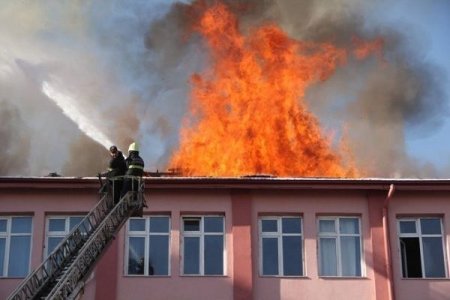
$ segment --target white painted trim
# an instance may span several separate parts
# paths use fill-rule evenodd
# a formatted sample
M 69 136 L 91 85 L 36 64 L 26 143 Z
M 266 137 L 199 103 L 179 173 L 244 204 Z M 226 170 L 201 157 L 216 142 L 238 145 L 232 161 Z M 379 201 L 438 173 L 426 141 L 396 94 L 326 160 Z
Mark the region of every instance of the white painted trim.
M 415 218 L 407 217 L 405 218 L 397 218 L 397 226 L 398 242 L 400 253 L 400 258 L 402 258 L 400 239 L 403 238 L 419 238 L 419 248 L 421 260 L 422 276 L 423 279 L 430 278 L 437 279 L 443 277 L 426 277 L 425 270 L 425 266 L 423 246 L 423 237 L 440 237 L 442 246 L 444 265 L 445 278 L 448 278 L 448 267 L 447 250 L 445 246 L 445 238 L 446 236 L 444 232 L 443 221 L 443 217 L 417 217 Z M 422 234 L 422 231 L 420 221 L 426 219 L 439 219 L 440 223 L 441 234 Z M 414 221 L 416 229 L 416 233 L 401 233 L 400 226 L 401 221 Z M 407 277 L 403 276 L 403 261 L 404 260 L 400 259 L 401 262 L 400 267 L 400 273 L 403 278 L 410 278 L 406 273 Z M 415 279 L 420 279 L 419 277 Z M 406 272 L 407 274 L 407 267 Z
M 25 278 L 31 269 L 31 255 L 33 247 L 33 216 L 27 215 L 19 215 L 15 216 L 5 216 L 0 217 L 0 219 L 6 220 L 6 232 L 0 233 L 0 237 L 5 238 L 5 254 L 3 258 L 3 276 L 0 276 L 0 278 L 12 278 L 8 273 L 9 265 L 10 251 L 11 241 L 11 237 L 16 236 L 28 236 L 30 239 L 30 248 L 28 260 L 28 267 L 27 274 L 24 276 Z M 31 219 L 31 227 L 29 233 L 12 233 L 12 218 L 22 218 L 25 217 Z
M 124 263 L 124 269 L 122 273 L 124 276 L 141 277 L 145 276 L 150 277 L 155 276 L 149 274 L 148 270 L 149 260 L 150 236 L 167 236 L 168 240 L 168 275 L 155 275 L 161 277 L 167 277 L 171 276 L 171 232 L 172 228 L 171 223 L 171 216 L 163 214 L 161 215 L 147 215 L 141 218 L 131 218 L 127 221 L 125 238 Z M 128 274 L 129 258 L 129 237 L 137 237 L 144 238 L 144 274 Z M 160 232 L 156 233 L 150 231 L 150 219 L 156 217 L 163 217 L 168 218 L 168 233 Z M 133 219 L 144 220 L 144 231 L 130 231 L 130 220 L 135 220 Z
M 258 218 L 258 225 L 259 255 L 259 276 L 264 277 L 305 277 L 304 246 L 305 248 L 304 241 L 303 217 L 299 216 L 262 216 Z M 301 260 L 302 264 L 301 275 L 284 275 L 284 267 L 283 260 L 284 262 L 283 251 L 283 236 L 296 236 L 300 237 L 301 241 Z M 263 274 L 263 249 L 262 244 L 263 238 L 277 238 L 278 264 L 278 274 L 274 275 L 267 275 Z M 282 233 L 282 220 L 288 218 L 295 218 L 300 220 L 300 233 Z M 277 227 L 277 232 L 262 232 L 262 224 L 264 220 L 272 220 L 276 221 Z
M 349 277 L 360 278 L 366 276 L 365 271 L 366 273 L 364 254 L 364 248 L 362 236 L 362 224 L 360 216 L 325 216 L 323 217 L 318 217 L 316 221 L 317 230 L 318 234 L 317 237 L 317 242 L 318 273 L 318 277 Z M 360 276 L 346 276 L 342 275 L 341 237 L 358 237 L 360 252 Z M 320 273 L 322 261 L 320 254 L 320 246 L 321 248 L 320 238 L 334 238 L 336 245 L 336 250 L 337 274 L 333 276 L 334 275 L 321 275 Z M 356 219 L 358 222 L 358 227 L 359 233 L 340 233 L 340 223 L 341 219 Z M 320 220 L 334 220 L 335 233 L 328 232 L 320 233 Z
M 226 241 L 226 220 L 225 215 L 219 214 L 207 214 L 203 215 L 180 215 L 180 253 L 181 257 L 180 262 L 180 272 L 181 276 L 226 276 L 227 272 L 227 268 L 226 264 L 227 260 Z M 223 255 L 222 264 L 223 274 L 205 275 L 204 264 L 205 259 L 204 255 L 205 253 L 204 249 L 205 237 L 209 235 L 214 236 L 222 235 L 223 251 Z M 198 237 L 200 245 L 199 246 L 199 274 L 184 274 L 184 237 Z M 204 225 L 205 217 L 218 217 L 222 218 L 222 232 L 205 232 Z M 192 231 L 184 232 L 184 220 L 188 219 L 199 219 L 200 222 L 199 227 L 199 231 Z

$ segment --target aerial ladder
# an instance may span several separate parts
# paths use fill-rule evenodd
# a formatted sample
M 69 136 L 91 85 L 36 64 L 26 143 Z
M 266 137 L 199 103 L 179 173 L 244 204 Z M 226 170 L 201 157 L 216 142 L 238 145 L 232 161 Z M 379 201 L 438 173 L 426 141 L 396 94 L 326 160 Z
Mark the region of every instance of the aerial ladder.
M 40 299 L 50 299 L 54 300 L 65 299 L 75 299 L 83 290 L 85 282 L 101 257 L 130 216 L 141 215 L 145 205 L 144 190 L 144 180 L 139 177 L 126 176 L 125 180 L 133 180 L 136 184 L 132 184 L 132 190 L 126 193 L 117 204 L 114 204 L 113 197 L 114 180 L 107 182 L 107 190 L 96 205 L 77 226 L 73 228 L 66 238 L 62 240 L 59 244 L 37 268 L 30 274 L 23 281 L 9 297 L 8 300 Z

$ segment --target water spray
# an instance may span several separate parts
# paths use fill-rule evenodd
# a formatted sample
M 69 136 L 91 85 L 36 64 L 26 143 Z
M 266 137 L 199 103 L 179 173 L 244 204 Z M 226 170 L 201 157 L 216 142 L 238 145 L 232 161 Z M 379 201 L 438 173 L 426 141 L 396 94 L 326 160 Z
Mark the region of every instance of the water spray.
M 46 81 L 42 82 L 42 92 L 58 106 L 62 110 L 64 114 L 77 124 L 78 128 L 90 138 L 100 144 L 107 149 L 114 143 L 98 128 L 93 123 L 90 119 L 83 114 L 77 106 L 75 100 L 70 96 L 64 93 L 59 90 L 53 85 Z

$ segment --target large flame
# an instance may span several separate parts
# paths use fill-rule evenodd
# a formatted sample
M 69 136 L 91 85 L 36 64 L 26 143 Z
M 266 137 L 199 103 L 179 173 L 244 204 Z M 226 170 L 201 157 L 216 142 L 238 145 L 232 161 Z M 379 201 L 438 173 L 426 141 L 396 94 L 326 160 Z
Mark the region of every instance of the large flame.
M 205 10 L 195 28 L 204 38 L 211 53 L 211 69 L 201 74 L 192 75 L 192 97 L 190 115 L 186 119 L 181 134 L 180 148 L 173 156 L 170 162 L 171 168 L 180 168 L 186 175 L 232 176 L 251 174 L 271 174 L 281 176 L 318 176 L 349 177 L 360 176 L 359 171 L 354 167 L 348 151 L 333 149 L 330 137 L 324 135 L 320 128 L 318 119 L 309 112 L 304 101 L 306 87 L 318 81 L 327 79 L 338 66 L 346 62 L 348 51 L 326 43 L 301 42 L 289 38 L 280 28 L 273 24 L 251 29 L 246 36 L 239 31 L 238 20 L 223 4 L 215 4 Z M 364 45 L 358 40 L 361 50 L 353 53 L 358 57 L 363 58 L 369 50 L 376 50 L 374 44 Z

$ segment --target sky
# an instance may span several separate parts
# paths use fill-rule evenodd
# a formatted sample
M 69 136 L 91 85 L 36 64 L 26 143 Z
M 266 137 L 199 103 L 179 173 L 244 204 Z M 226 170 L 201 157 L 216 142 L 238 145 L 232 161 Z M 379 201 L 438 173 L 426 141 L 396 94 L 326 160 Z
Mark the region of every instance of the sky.
M 375 22 L 382 22 L 394 27 L 398 26 L 406 30 L 422 53 L 424 59 L 441 68 L 444 83 L 443 87 L 448 104 L 450 100 L 450 35 L 448 31 L 450 27 L 450 1 L 445 0 L 415 1 L 401 0 L 399 1 L 389 1 L 391 10 L 386 10 L 384 5 L 380 5 L 376 10 L 372 11 L 370 15 Z M 450 164 L 450 115 L 447 110 L 446 115 L 443 119 L 443 124 L 432 131 L 425 134 L 417 134 L 413 132 L 408 132 L 407 137 L 407 149 L 409 153 L 418 159 L 429 161 L 440 168 Z
M 179 133 L 189 105 L 190 76 L 205 69 L 208 60 L 202 41 L 196 35 L 186 37 L 187 22 L 182 15 L 184 7 L 173 3 L 190 4 L 190 0 L 79 1 L 63 2 L 44 0 L 38 2 L 16 1 L 0 1 L 0 127 L 0 137 L 3 142 L 3 159 L 0 163 L 0 175 L 42 175 L 52 172 L 73 176 L 94 175 L 105 166 L 105 149 L 113 142 L 125 151 L 132 140 L 139 140 L 142 148 L 141 153 L 149 170 L 164 169 L 179 141 Z M 328 81 L 311 88 L 307 96 L 307 101 L 326 129 L 341 127 L 343 118 L 351 129 L 350 140 L 359 162 L 371 161 L 376 167 L 368 176 L 385 177 L 449 177 L 450 171 L 450 113 L 450 36 L 447 31 L 450 26 L 450 0 L 380 0 L 370 1 L 348 0 L 311 1 L 289 0 L 248 0 L 256 9 L 242 18 L 248 23 L 273 19 L 293 38 L 321 41 L 335 36 L 338 43 L 349 39 L 354 32 L 370 39 L 380 35 L 387 39 L 386 56 L 392 64 L 387 68 L 380 68 L 373 59 L 360 64 L 352 63 L 341 69 Z M 360 118 L 366 114 L 370 117 L 366 120 Z

